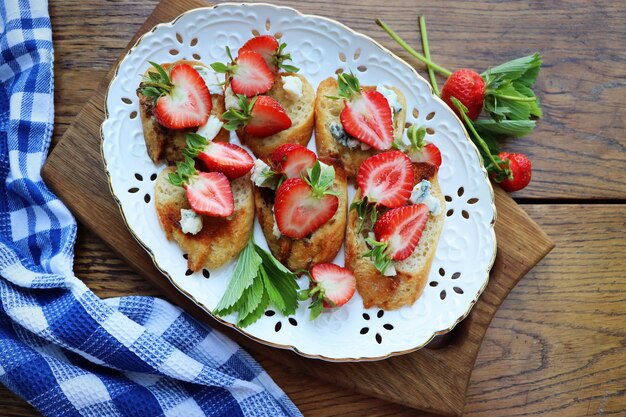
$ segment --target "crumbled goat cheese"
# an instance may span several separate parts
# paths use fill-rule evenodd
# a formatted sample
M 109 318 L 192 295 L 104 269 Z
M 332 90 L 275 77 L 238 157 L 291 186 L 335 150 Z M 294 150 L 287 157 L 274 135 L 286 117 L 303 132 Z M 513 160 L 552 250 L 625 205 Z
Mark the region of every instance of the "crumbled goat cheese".
M 181 209 L 181 216 L 180 225 L 183 233 L 195 235 L 201 230 L 203 226 L 202 219 L 197 213 L 190 209 Z
M 283 89 L 293 98 L 298 98 L 302 97 L 303 93 L 303 88 L 302 81 L 299 77 L 295 76 L 283 76 L 282 79 L 283 85 Z
M 428 207 L 430 212 L 435 215 L 439 215 L 441 211 L 441 204 L 438 198 L 437 198 L 430 193 L 431 183 L 427 180 L 422 180 L 421 182 L 415 185 L 413 189 L 410 197 L 410 201 L 414 204 L 424 204 Z
M 218 119 L 215 115 L 210 115 L 208 121 L 203 125 L 199 127 L 196 133 L 204 137 L 209 141 L 213 140 L 216 137 L 223 125 L 223 122 Z

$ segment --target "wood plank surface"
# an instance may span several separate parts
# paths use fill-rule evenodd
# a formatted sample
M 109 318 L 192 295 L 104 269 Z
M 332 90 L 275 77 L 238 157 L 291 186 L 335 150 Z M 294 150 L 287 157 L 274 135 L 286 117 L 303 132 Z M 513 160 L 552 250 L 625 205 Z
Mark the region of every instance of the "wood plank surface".
M 361 32 L 371 36 L 418 68 L 420 64 L 401 50 L 372 22 L 376 16 L 386 20 L 406 41 L 420 49 L 416 21 L 418 14 L 426 14 L 433 59 L 451 69 L 466 67 L 482 70 L 488 65 L 493 65 L 536 51 L 543 53 L 544 63 L 537 85 L 545 115 L 534 134 L 527 138 L 506 143 L 505 149 L 529 154 L 535 168 L 531 186 L 514 195 L 521 198 L 560 199 L 626 199 L 626 138 L 625 134 L 626 106 L 623 97 L 626 93 L 626 33 L 626 6 L 623 2 L 575 0 L 543 1 L 436 1 L 389 0 L 383 3 L 372 0 L 356 0 L 303 2 L 276 0 L 275 4 L 292 6 L 304 13 L 320 14 L 336 19 Z M 55 46 L 56 117 L 55 142 L 67 128 L 131 38 L 157 4 L 158 0 L 54 0 L 50 2 Z
M 551 249 L 552 243 L 507 194 L 500 190 L 497 194 L 498 221 L 496 227 L 496 235 L 507 238 L 499 239 L 498 257 L 491 274 L 491 283 L 468 317 L 453 333 L 437 340 L 439 347 L 443 346 L 442 339 L 447 340 L 445 347 L 437 350 L 425 349 L 411 354 L 374 363 L 348 364 L 332 364 L 304 359 L 292 352 L 272 349 L 251 341 L 231 329 L 220 328 L 256 355 L 270 355 L 281 363 L 318 377 L 369 395 L 375 396 L 416 408 L 455 416 L 462 412 L 467 386 L 477 352 L 488 325 L 501 302 L 522 276 Z M 79 219 L 143 275 L 152 281 L 172 300 L 211 325 L 217 324 L 170 285 L 156 269 L 149 257 L 129 234 L 108 189 L 107 181 L 101 166 L 100 143 L 100 125 L 103 118 L 104 92 L 113 71 L 112 69 L 96 93 L 83 108 L 50 156 L 43 170 L 43 175 L 48 183 Z M 204 4 L 201 0 L 187 0 L 182 2 L 162 1 L 135 36 L 135 39 L 158 23 L 171 20 L 183 11 Z
M 626 205 L 525 205 L 524 208 L 555 241 L 557 247 L 519 283 L 499 309 L 488 331 L 477 358 L 475 369 L 471 377 L 464 416 L 597 416 L 626 414 L 626 330 L 624 326 L 626 315 L 626 291 L 624 279 L 626 272 Z M 414 410 L 356 393 L 287 369 L 264 355 L 258 359 L 306 416 L 426 416 Z M 156 287 L 140 276 L 105 245 L 101 240 L 80 227 L 75 264 L 76 273 L 102 298 L 132 294 L 162 295 Z M 0 415 L 20 417 L 39 415 L 30 406 L 1 387 L 0 392 Z

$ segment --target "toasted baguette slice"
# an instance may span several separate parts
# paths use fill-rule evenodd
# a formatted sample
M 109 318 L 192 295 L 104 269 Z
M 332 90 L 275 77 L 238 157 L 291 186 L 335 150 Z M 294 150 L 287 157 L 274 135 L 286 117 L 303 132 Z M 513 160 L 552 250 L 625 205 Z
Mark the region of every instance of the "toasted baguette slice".
M 301 239 L 292 239 L 286 236 L 282 235 L 277 239 L 273 232 L 275 221 L 273 209 L 275 191 L 262 187 L 255 187 L 255 202 L 258 219 L 272 254 L 286 266 L 293 271 L 300 269 L 307 269 L 318 263 L 332 262 L 340 249 L 344 239 L 347 208 L 347 186 L 345 173 L 338 160 L 325 159 L 321 161 L 335 166 L 335 175 L 333 189 L 339 192 L 338 198 L 339 202 L 335 215 L 326 223 L 308 237 Z
M 277 75 L 273 86 L 267 95 L 273 98 L 280 103 L 285 110 L 292 121 L 292 125 L 290 128 L 270 136 L 261 138 L 252 136 L 246 134 L 243 129 L 238 129 L 237 134 L 241 142 L 250 148 L 257 157 L 266 161 L 274 150 L 281 145 L 288 143 L 292 143 L 299 144 L 303 146 L 307 145 L 312 135 L 314 124 L 314 113 L 315 91 L 305 77 L 301 75 L 293 73 L 281 73 Z M 301 98 L 293 98 L 283 89 L 282 76 L 296 76 L 301 79 L 303 93 Z
M 375 149 L 361 150 L 360 146 L 351 149 L 337 141 L 331 134 L 331 125 L 336 124 L 341 126 L 340 115 L 345 106 L 343 100 L 329 99 L 328 95 L 335 98 L 338 94 L 337 90 L 338 86 L 336 78 L 330 77 L 320 83 L 317 90 L 315 105 L 315 136 L 317 151 L 320 156 L 342 159 L 348 179 L 355 178 L 359 168 L 365 159 L 379 152 Z M 396 93 L 402 108 L 394 117 L 394 138 L 402 135 L 405 127 L 406 111 L 407 106 L 405 97 L 399 89 L 391 87 Z M 368 91 L 375 90 L 376 86 L 363 86 L 363 90 Z
M 188 268 L 193 271 L 197 271 L 205 267 L 209 269 L 217 268 L 227 263 L 237 256 L 247 243 L 252 230 L 254 219 L 254 201 L 252 185 L 249 173 L 231 182 L 232 189 L 235 205 L 235 210 L 233 214 L 226 218 L 202 216 L 203 226 L 200 232 L 195 235 L 183 233 L 180 225 L 181 215 L 180 210 L 190 208 L 185 191 L 182 187 L 172 185 L 167 178 L 170 173 L 176 170 L 172 167 L 168 167 L 161 172 L 156 181 L 155 198 L 155 205 L 158 217 L 168 239 L 176 241 L 188 256 Z
M 353 271 L 356 279 L 357 289 L 363 300 L 364 307 L 369 308 L 375 306 L 387 310 L 398 309 L 406 305 L 412 305 L 422 293 L 425 286 L 443 226 L 445 213 L 445 202 L 435 174 L 430 180 L 432 186 L 431 193 L 439 199 L 442 209 L 440 214 L 436 216 L 430 214 L 429 219 L 423 232 L 418 245 L 412 255 L 405 260 L 393 262 L 398 275 L 391 277 L 384 276 L 380 273 L 369 258 L 363 256 L 369 249 L 365 241 L 369 231 L 364 229 L 360 234 L 356 234 L 358 218 L 356 210 L 349 211 L 346 235 L 346 267 Z M 360 197 L 358 190 L 355 199 Z
M 165 158 L 168 164 L 172 164 L 182 159 L 182 151 L 186 146 L 186 134 L 190 132 L 196 132 L 197 128 L 181 130 L 174 130 L 161 126 L 152 116 L 150 99 L 138 92 L 140 107 L 140 117 L 142 124 L 148 154 L 154 163 L 158 163 Z M 216 116 L 221 119 L 221 115 L 225 111 L 224 96 L 220 94 L 211 94 L 212 104 L 212 109 L 211 114 Z M 173 63 L 162 64 L 162 67 L 167 71 L 176 64 L 181 63 L 186 63 L 193 66 L 207 66 L 197 61 L 180 60 Z M 213 140 L 221 142 L 229 142 L 230 134 L 223 127 Z M 156 71 L 152 66 L 145 74 Z

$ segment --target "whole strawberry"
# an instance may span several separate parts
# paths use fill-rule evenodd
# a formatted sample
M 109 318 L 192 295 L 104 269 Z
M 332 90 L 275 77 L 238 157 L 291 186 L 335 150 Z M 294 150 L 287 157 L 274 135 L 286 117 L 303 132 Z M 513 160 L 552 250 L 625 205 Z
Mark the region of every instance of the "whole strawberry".
M 485 94 L 485 82 L 481 75 L 469 69 L 461 69 L 452 73 L 447 80 L 444 85 L 441 92 L 441 97 L 445 103 L 461 117 L 457 108 L 451 101 L 451 97 L 457 98 L 468 110 L 467 115 L 471 120 L 475 120 L 482 111 Z
M 531 162 L 525 154 L 502 152 L 498 155 L 502 161 L 509 161 L 509 169 L 511 170 L 513 178 L 511 179 L 508 178 L 503 180 L 500 184 L 502 188 L 509 192 L 521 190 L 527 186 L 531 180 L 532 174 Z

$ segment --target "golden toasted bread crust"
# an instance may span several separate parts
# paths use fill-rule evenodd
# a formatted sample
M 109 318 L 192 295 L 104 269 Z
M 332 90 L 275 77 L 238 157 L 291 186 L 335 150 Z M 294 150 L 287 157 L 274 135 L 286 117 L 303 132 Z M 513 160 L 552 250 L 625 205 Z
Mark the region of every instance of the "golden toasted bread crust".
M 149 156 L 153 162 L 158 164 L 161 160 L 165 159 L 168 164 L 172 164 L 182 159 L 182 151 L 186 146 L 186 134 L 197 131 L 197 128 L 181 130 L 173 130 L 162 126 L 152 117 L 150 100 L 142 94 L 137 92 L 140 105 L 140 117 L 142 124 L 146 146 Z M 211 94 L 212 108 L 211 114 L 216 116 L 221 119 L 221 116 L 225 110 L 224 96 L 219 94 Z M 173 63 L 166 63 L 161 66 L 167 71 L 173 66 L 179 63 L 186 63 L 190 65 L 207 66 L 198 61 L 179 60 Z M 222 128 L 214 140 L 220 142 L 229 142 L 230 135 L 228 131 Z M 156 71 L 152 66 L 145 74 Z
M 168 167 L 162 171 L 157 179 L 155 194 L 155 205 L 159 221 L 165 232 L 168 239 L 176 241 L 184 252 L 188 254 L 188 268 L 193 271 L 197 271 L 205 267 L 211 269 L 217 268 L 229 262 L 239 254 L 246 244 L 251 234 L 254 220 L 254 201 L 252 185 L 249 174 L 231 181 L 235 203 L 235 212 L 230 216 L 225 218 L 202 216 L 203 226 L 201 231 L 195 235 L 182 233 L 180 222 L 181 216 L 180 209 L 190 209 L 184 189 L 170 184 L 166 177 L 176 170 L 172 167 Z
M 277 75 L 273 87 L 267 94 L 278 101 L 288 114 L 292 121 L 292 125 L 290 128 L 271 136 L 261 138 L 252 136 L 245 133 L 243 129 L 238 129 L 237 134 L 241 142 L 250 148 L 257 157 L 266 161 L 274 150 L 278 147 L 286 143 L 292 143 L 299 144 L 303 146 L 307 145 L 312 135 L 314 126 L 314 108 L 315 92 L 310 84 L 303 75 L 291 73 L 282 73 Z M 289 96 L 283 88 L 281 78 L 283 76 L 296 76 L 302 80 L 303 90 L 303 94 L 301 98 L 295 99 Z
M 407 305 L 412 305 L 422 293 L 427 281 L 429 273 L 443 225 L 445 209 L 445 202 L 439 188 L 436 174 L 429 180 L 432 186 L 431 191 L 439 200 L 442 208 L 441 213 L 437 216 L 430 214 L 425 231 L 414 253 L 408 258 L 400 262 L 394 262 L 397 275 L 392 277 L 383 276 L 376 268 L 371 260 L 362 255 L 370 249 L 365 241 L 368 231 L 357 234 L 357 228 L 358 216 L 355 209 L 349 212 L 348 217 L 345 244 L 345 265 L 354 272 L 357 285 L 357 290 L 362 297 L 364 307 L 368 308 L 376 306 L 386 310 L 395 310 Z M 358 191 L 355 199 L 361 197 Z
M 365 159 L 381 151 L 373 149 L 363 150 L 359 147 L 352 149 L 338 142 L 331 134 L 330 128 L 332 124 L 340 123 L 340 114 L 344 107 L 343 100 L 333 100 L 327 96 L 337 96 L 337 78 L 329 77 L 320 83 L 317 90 L 315 105 L 315 137 L 318 154 L 322 156 L 340 159 L 345 167 L 347 177 L 350 180 L 355 178 L 359 168 Z M 395 91 L 402 106 L 402 110 L 394 116 L 394 137 L 402 136 L 406 119 L 406 100 L 402 92 L 394 87 L 390 87 Z M 376 86 L 363 86 L 363 90 L 369 91 L 376 90 Z
M 292 239 L 282 235 L 277 239 L 273 233 L 275 220 L 273 213 L 274 191 L 266 188 L 255 187 L 255 202 L 258 219 L 271 251 L 273 255 L 292 271 L 300 269 L 307 269 L 316 264 L 330 262 L 335 258 L 340 249 L 343 242 L 346 224 L 347 202 L 347 186 L 345 173 L 339 162 L 326 159 L 322 161 L 334 165 L 336 174 L 333 189 L 340 192 L 338 209 L 332 218 L 307 238 L 299 239 Z

